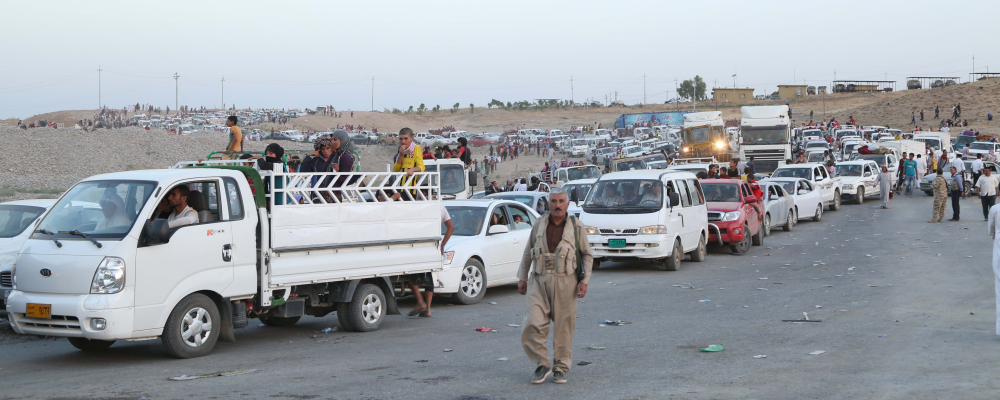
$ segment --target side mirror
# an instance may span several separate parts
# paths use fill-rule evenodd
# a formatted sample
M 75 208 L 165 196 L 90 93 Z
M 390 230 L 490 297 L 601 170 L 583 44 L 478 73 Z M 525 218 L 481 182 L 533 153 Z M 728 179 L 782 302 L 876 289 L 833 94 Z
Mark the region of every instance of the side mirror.
M 468 176 L 469 183 L 471 187 L 473 187 L 477 186 L 478 175 L 476 171 L 469 171 Z
M 507 233 L 509 232 L 509 228 L 505 225 L 492 225 L 488 230 L 488 234 L 490 235 Z
M 669 195 L 670 203 L 670 207 L 672 207 L 676 206 L 680 204 L 680 197 L 678 193 L 676 192 L 671 192 Z
M 866 171 L 864 174 L 865 177 L 868 177 L 872 175 L 873 174 L 869 171 Z
M 779 198 L 780 197 L 776 194 L 772 194 L 769 196 L 769 200 L 778 200 Z
M 799 189 L 797 193 L 800 195 L 803 195 L 808 193 L 809 191 L 805 189 Z
M 161 219 L 156 219 L 151 222 L 147 222 L 147 244 L 156 244 L 167 243 L 169 240 L 169 226 L 167 220 Z
M 576 189 L 571 189 L 570 194 L 570 201 L 578 205 L 579 201 L 578 194 Z
M 751 202 L 755 202 L 759 199 L 756 196 L 752 195 L 746 197 L 746 202 L 753 203 Z

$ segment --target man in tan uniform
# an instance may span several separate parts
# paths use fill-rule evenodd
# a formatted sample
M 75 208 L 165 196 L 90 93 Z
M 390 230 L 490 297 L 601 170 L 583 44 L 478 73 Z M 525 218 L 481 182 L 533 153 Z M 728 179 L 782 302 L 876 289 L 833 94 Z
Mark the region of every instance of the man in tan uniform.
M 575 326 L 577 299 L 585 297 L 591 273 L 593 258 L 584 226 L 575 218 L 567 216 L 568 197 L 564 189 L 553 187 L 550 193 L 549 212 L 540 217 L 533 228 L 518 271 L 518 293 L 528 295 L 528 305 L 522 335 L 522 345 L 529 359 L 538 365 L 531 381 L 536 384 L 544 382 L 549 375 L 554 375 L 553 383 L 564 383 L 572 361 L 571 350 Z M 549 359 L 546 344 L 551 323 L 553 332 L 554 361 Z M 578 281 L 576 274 L 578 249 L 583 262 L 584 278 Z
M 932 219 L 928 222 L 933 223 L 938 222 L 942 222 L 944 216 L 948 192 L 948 187 L 946 179 L 943 177 L 941 169 L 936 170 L 936 176 L 932 185 L 934 198 Z

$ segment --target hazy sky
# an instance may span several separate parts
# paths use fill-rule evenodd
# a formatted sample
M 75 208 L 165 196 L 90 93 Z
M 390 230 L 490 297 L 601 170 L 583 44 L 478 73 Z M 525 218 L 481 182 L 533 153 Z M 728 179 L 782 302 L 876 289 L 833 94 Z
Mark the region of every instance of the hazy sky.
M 905 76 L 960 76 L 966 82 L 975 62 L 977 72 L 1000 71 L 995 30 L 1000 1 L 767 1 L 537 1 L 255 1 L 78 1 L 4 1 L 4 21 L 0 26 L 4 55 L 0 62 L 0 118 L 23 117 L 56 110 L 97 108 L 98 104 L 98 65 L 102 66 L 102 103 L 115 108 L 138 102 L 175 107 L 175 72 L 179 74 L 179 101 L 181 105 L 219 107 L 224 75 L 226 106 L 300 108 L 332 103 L 339 110 L 370 110 L 374 75 L 374 109 L 461 104 L 483 106 L 493 98 L 504 101 L 572 97 L 579 102 L 589 98 L 604 100 L 609 93 L 630 104 L 639 102 L 644 101 L 661 103 L 675 91 L 675 80 L 701 75 L 710 86 L 731 87 L 736 72 L 739 87 L 754 87 L 757 94 L 771 93 L 780 84 L 824 85 L 836 79 L 898 79 L 897 89 L 905 89 Z

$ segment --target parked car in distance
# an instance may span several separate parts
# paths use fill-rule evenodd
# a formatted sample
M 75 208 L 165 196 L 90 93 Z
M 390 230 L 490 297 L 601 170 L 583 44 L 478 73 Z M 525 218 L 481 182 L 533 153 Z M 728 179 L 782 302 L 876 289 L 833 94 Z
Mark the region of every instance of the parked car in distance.
M 455 229 L 444 250 L 444 269 L 438 276 L 444 286 L 434 292 L 445 294 L 454 293 L 453 300 L 460 304 L 474 304 L 482 300 L 487 288 L 517 282 L 517 273 L 525 247 L 529 242 L 531 230 L 540 215 L 521 203 L 502 199 L 484 199 L 480 200 L 456 200 L 443 203 L 450 215 Z M 442 225 L 442 233 L 447 229 Z
M 836 164 L 837 173 L 842 182 L 842 189 L 841 196 L 852 200 L 857 204 L 862 204 L 866 196 L 875 195 L 880 195 L 880 185 L 875 185 L 875 180 L 880 171 L 876 163 L 870 160 L 857 160 L 841 162 Z
M 792 177 L 806 179 L 813 183 L 813 187 L 821 193 L 824 204 L 829 206 L 829 211 L 835 211 L 840 208 L 841 200 L 842 180 L 838 177 L 832 177 L 827 169 L 823 164 L 815 163 L 799 164 L 785 165 L 778 168 L 769 176 L 774 177 Z
M 760 184 L 776 184 L 782 186 L 783 189 L 792 196 L 794 204 L 795 214 L 795 220 L 798 221 L 806 218 L 810 218 L 814 221 L 820 221 L 823 213 L 823 204 L 822 195 L 816 190 L 811 181 L 800 178 L 768 178 L 760 181 Z

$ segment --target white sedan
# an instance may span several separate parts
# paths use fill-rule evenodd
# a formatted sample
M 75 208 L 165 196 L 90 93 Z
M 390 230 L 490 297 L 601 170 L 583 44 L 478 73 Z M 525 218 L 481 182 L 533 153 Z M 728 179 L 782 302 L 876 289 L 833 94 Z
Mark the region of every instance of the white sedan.
M 447 294 L 454 293 L 454 301 L 460 304 L 474 304 L 480 302 L 488 287 L 514 283 L 518 280 L 517 273 L 524 250 L 529 241 L 531 230 L 539 215 L 523 204 L 515 201 L 488 198 L 476 200 L 457 200 L 444 202 L 454 225 L 454 231 L 445 249 L 444 269 L 438 276 L 444 288 L 436 289 L 436 293 Z
M 821 221 L 823 212 L 823 204 L 822 195 L 818 189 L 808 180 L 800 178 L 789 178 L 770 178 L 759 181 L 761 184 L 766 183 L 772 183 L 780 185 L 785 191 L 792 195 L 795 208 L 796 220 L 801 220 L 806 218 L 810 218 L 814 221 Z
M 3 297 L 0 303 L 0 315 L 6 315 L 6 300 L 13 288 L 12 281 L 12 266 L 22 246 L 32 234 L 35 224 L 40 216 L 55 203 L 55 199 L 42 199 L 40 200 L 23 200 L 0 203 L 0 244 L 0 291 Z

